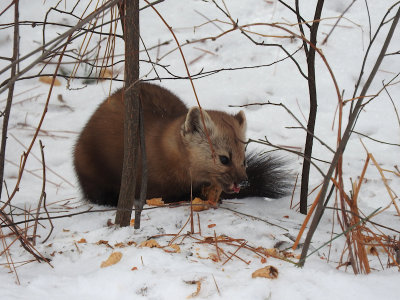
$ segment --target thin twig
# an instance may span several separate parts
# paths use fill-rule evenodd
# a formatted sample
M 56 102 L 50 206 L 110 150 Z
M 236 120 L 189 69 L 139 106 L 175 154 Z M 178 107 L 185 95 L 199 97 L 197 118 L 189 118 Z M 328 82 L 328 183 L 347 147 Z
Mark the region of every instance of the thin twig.
M 394 18 L 379 55 L 373 68 L 361 92 L 360 97 L 355 106 L 350 116 L 349 121 L 337 150 L 332 160 L 332 163 L 326 175 L 321 191 L 321 196 L 317 206 L 315 214 L 309 230 L 301 253 L 300 266 L 304 265 L 308 250 L 314 233 L 318 225 L 324 210 L 324 201 L 330 179 L 336 167 L 338 162 L 341 157 L 349 139 L 357 117 L 361 109 L 363 99 L 367 92 L 379 68 L 387 50 L 400 17 L 400 8 L 399 8 Z
M 320 44 L 325 45 L 329 38 L 332 33 L 340 21 L 346 13 L 356 1 L 357 0 L 353 0 L 342 13 L 333 26 L 322 42 L 322 43 Z M 295 1 L 297 2 L 299 0 Z

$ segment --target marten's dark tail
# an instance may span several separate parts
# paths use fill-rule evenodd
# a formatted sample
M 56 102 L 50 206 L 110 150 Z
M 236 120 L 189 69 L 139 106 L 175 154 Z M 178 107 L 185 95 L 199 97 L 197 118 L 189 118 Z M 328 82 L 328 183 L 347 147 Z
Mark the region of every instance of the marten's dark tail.
M 220 198 L 227 199 L 238 198 L 255 197 L 280 198 L 289 194 L 292 184 L 292 177 L 289 172 L 285 168 L 285 163 L 283 158 L 263 153 L 251 152 L 246 155 L 247 164 L 247 168 L 246 170 L 248 178 L 248 185 L 242 188 L 238 194 L 222 194 Z

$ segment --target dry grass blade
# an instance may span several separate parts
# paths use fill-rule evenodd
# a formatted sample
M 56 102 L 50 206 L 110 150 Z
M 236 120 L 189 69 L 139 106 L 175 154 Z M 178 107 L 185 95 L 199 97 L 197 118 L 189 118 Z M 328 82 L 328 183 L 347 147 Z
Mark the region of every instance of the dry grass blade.
M 12 245 L 7 245 L 6 237 L 3 232 L 2 228 L 0 226 L 0 238 L 2 242 L 3 250 L 1 253 L 3 254 L 4 252 L 7 262 L 7 267 L 15 274 L 16 278 L 17 284 L 20 285 L 20 282 L 13 260 L 9 251 L 9 247 Z M 17 240 L 16 238 L 14 241 Z

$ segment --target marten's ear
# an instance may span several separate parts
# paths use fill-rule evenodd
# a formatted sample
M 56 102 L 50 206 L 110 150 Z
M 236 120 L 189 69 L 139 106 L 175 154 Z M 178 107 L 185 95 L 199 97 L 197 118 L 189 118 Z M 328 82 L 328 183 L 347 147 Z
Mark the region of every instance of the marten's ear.
M 245 114 L 243 110 L 242 110 L 233 117 L 238 121 L 238 122 L 240 126 L 243 131 L 247 131 L 246 130 L 247 125 L 246 118 Z
M 204 118 L 204 122 L 206 126 L 208 133 L 211 134 L 215 125 L 214 124 L 211 118 L 208 113 L 204 110 L 200 111 L 199 107 L 192 107 L 187 114 L 186 119 L 184 125 L 184 134 L 189 133 L 199 133 L 204 134 L 204 127 L 201 115 L 201 112 Z

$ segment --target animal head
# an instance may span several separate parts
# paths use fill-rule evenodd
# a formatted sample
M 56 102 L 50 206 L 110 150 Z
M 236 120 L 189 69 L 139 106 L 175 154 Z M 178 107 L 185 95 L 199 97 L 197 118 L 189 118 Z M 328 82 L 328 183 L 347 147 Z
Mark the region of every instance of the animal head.
M 181 131 L 183 141 L 188 150 L 192 177 L 196 179 L 197 183 L 209 183 L 215 185 L 219 185 L 225 193 L 238 193 L 241 187 L 247 180 L 245 154 L 245 142 L 246 120 L 245 113 L 241 111 L 235 115 L 230 115 L 226 113 L 218 111 L 209 111 L 201 110 L 197 107 L 193 107 L 188 112 Z

